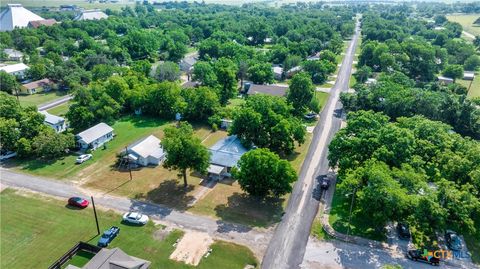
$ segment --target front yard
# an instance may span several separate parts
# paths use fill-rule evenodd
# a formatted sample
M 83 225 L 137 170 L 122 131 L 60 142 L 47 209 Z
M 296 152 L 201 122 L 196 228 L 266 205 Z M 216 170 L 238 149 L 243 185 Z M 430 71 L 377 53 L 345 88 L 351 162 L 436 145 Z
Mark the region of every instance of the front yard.
M 60 257 L 76 243 L 81 240 L 95 245 L 98 240 L 91 207 L 83 210 L 71 209 L 65 206 L 65 202 L 27 193 L 17 193 L 13 190 L 7 189 L 0 194 L 0 203 L 2 212 L 0 238 L 0 248 L 2 256 L 0 263 L 0 268 L 46 268 Z M 120 247 L 127 254 L 152 261 L 151 268 L 210 268 L 234 268 L 243 269 L 247 264 L 258 265 L 253 254 L 248 248 L 238 245 L 217 240 L 211 247 L 213 250 L 211 256 L 202 259 L 197 267 L 188 266 L 182 263 L 170 260 L 169 256 L 174 249 L 173 245 L 178 238 L 182 237 L 183 232 L 178 230 L 167 232 L 161 226 L 155 225 L 151 222 L 143 227 L 125 225 L 120 223 L 121 216 L 111 211 L 97 211 L 101 230 L 106 229 L 114 225 L 120 227 L 121 231 L 118 237 L 114 239 L 110 247 Z M 82 263 L 86 261 L 77 259 L 71 262 Z
M 68 93 L 64 91 L 57 91 L 51 90 L 53 91 L 46 92 L 42 92 L 30 95 L 19 95 L 19 100 L 21 105 L 24 106 L 37 106 L 41 104 L 47 103 L 66 95 Z

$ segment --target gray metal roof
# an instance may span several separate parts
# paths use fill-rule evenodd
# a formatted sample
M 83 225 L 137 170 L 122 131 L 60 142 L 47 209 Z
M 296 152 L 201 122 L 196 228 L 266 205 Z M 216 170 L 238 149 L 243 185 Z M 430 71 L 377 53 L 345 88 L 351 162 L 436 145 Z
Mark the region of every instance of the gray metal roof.
M 65 119 L 61 117 L 54 115 L 51 114 L 46 111 L 40 111 L 38 112 L 46 116 L 44 121 L 50 124 L 54 125 L 65 121 Z
M 287 86 L 269 85 L 265 85 L 251 84 L 251 85 L 247 93 L 248 95 L 259 94 L 264 94 L 274 96 L 286 96 L 288 88 Z
M 161 140 L 156 137 L 152 135 L 149 136 L 144 138 L 132 144 L 127 147 L 130 153 L 133 153 L 144 158 L 151 156 L 156 158 L 160 158 L 166 154 L 160 144 Z
M 111 132 L 113 132 L 113 128 L 108 125 L 104 123 L 100 123 L 78 134 L 77 137 L 82 140 L 87 144 L 89 144 L 99 138 Z
M 150 262 L 136 257 L 130 256 L 118 248 L 109 249 L 103 248 L 81 269 L 146 269 L 150 267 Z
M 75 16 L 74 20 L 94 20 L 107 19 L 108 17 L 109 16 L 102 11 L 100 10 L 86 10 L 84 11 L 76 17 Z
M 236 166 L 242 155 L 248 151 L 241 143 L 237 136 L 233 135 L 220 140 L 208 150 L 212 153 L 211 154 L 210 163 L 213 164 L 226 167 L 232 167 Z

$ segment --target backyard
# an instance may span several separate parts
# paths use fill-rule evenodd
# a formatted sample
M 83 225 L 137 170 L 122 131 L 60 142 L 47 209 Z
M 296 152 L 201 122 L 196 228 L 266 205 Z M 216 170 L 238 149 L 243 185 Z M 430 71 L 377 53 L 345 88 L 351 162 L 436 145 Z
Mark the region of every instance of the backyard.
M 59 98 L 67 94 L 67 92 L 63 91 L 52 91 L 54 90 L 47 92 L 42 92 L 30 95 L 19 95 L 19 100 L 21 105 L 24 106 L 37 106 L 41 104 L 47 103 Z
M 27 193 L 17 193 L 13 190 L 7 189 L 0 193 L 0 202 L 2 214 L 1 222 L 0 247 L 2 255 L 0 268 L 46 268 L 79 241 L 84 241 L 95 245 L 98 238 L 91 208 L 81 210 L 71 209 L 65 206 L 65 202 Z M 164 227 L 150 223 L 143 227 L 125 225 L 120 223 L 121 216 L 111 211 L 98 211 L 99 221 L 101 229 L 106 229 L 113 225 L 120 227 L 121 231 L 119 236 L 111 243 L 110 248 L 119 247 L 128 254 L 151 261 L 153 268 L 243 268 L 248 264 L 256 266 L 257 262 L 253 254 L 248 248 L 238 245 L 221 241 L 216 241 L 211 245 L 212 253 L 208 258 L 202 258 L 198 266 L 194 267 L 170 260 L 169 256 L 174 250 L 173 245 L 177 239 L 182 237 L 183 232 L 178 230 L 165 231 Z M 83 259 L 77 257 L 72 263 L 84 263 L 88 256 Z M 142 242 L 141 246 L 137 242 Z
M 468 93 L 468 97 L 472 98 L 476 97 L 480 97 L 480 73 L 478 72 L 477 71 L 474 79 L 473 82 L 469 80 L 465 80 L 461 79 L 457 80 L 457 84 L 458 83 L 464 86 L 468 89 L 470 86 L 470 89 Z

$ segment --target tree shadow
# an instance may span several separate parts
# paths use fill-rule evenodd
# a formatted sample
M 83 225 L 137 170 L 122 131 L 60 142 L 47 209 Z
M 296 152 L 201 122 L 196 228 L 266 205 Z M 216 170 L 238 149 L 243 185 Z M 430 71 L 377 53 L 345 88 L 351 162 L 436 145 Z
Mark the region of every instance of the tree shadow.
M 145 199 L 152 202 L 159 204 L 165 205 L 169 207 L 174 208 L 180 211 L 184 211 L 189 208 L 188 204 L 194 200 L 194 196 L 188 194 L 194 189 L 194 185 L 188 185 L 186 189 L 182 183 L 175 179 L 171 179 L 161 182 L 158 187 L 147 192 L 146 194 L 142 193 L 135 195 L 134 199 Z
M 126 121 L 130 121 L 135 127 L 140 128 L 147 128 L 156 127 L 164 124 L 167 122 L 164 120 L 159 120 L 161 119 L 145 116 L 139 116 L 131 115 L 124 120 Z
M 215 206 L 216 215 L 223 221 L 237 223 L 250 226 L 259 227 L 268 227 L 280 221 L 283 214 L 283 209 L 282 205 L 285 198 L 271 198 L 261 199 L 250 196 L 244 193 L 240 193 L 236 192 L 228 198 L 228 203 Z M 227 225 L 223 225 L 222 230 L 234 229 L 235 227 Z

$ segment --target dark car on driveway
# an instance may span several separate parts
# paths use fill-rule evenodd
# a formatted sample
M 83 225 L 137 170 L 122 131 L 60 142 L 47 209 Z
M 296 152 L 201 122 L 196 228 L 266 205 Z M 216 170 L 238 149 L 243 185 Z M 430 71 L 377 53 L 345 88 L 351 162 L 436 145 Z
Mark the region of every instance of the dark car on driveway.
M 409 239 L 410 237 L 410 233 L 408 225 L 406 223 L 402 223 L 400 221 L 397 225 L 397 230 L 399 238 L 404 239 Z
M 107 247 L 112 241 L 119 233 L 120 232 L 120 228 L 115 226 L 112 226 L 111 228 L 105 231 L 104 232 L 99 240 L 97 244 L 97 246 L 102 247 Z
M 448 248 L 455 251 L 459 251 L 462 250 L 463 246 L 462 241 L 456 232 L 448 230 L 447 230 L 445 234 L 445 238 L 446 242 Z
M 320 186 L 321 184 L 321 189 L 326 190 L 329 188 L 331 181 L 328 177 L 324 177 L 321 179 Z
M 407 253 L 407 258 L 412 259 L 410 260 L 421 262 L 428 263 L 432 265 L 439 266 L 440 264 L 440 259 L 439 259 L 435 257 L 423 256 L 424 252 L 423 252 L 419 250 L 409 250 Z
M 86 208 L 89 204 L 88 200 L 85 199 L 80 197 L 70 197 L 68 201 L 68 205 L 81 208 Z

